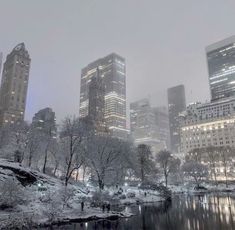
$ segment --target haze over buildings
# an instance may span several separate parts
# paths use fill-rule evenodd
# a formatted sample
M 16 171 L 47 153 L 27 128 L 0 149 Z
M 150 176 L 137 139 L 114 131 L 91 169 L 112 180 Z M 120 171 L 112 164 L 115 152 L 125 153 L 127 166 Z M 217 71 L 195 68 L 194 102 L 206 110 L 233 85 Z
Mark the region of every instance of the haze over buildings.
M 24 43 L 19 43 L 12 51 L 9 55 L 8 54 L 4 64 L 1 83 L 0 96 L 0 125 L 8 123 L 13 123 L 18 120 L 24 120 L 26 102 L 29 77 L 30 65 L 31 60 L 28 52 L 25 47 Z
M 136 101 L 149 95 L 151 96 L 153 106 L 162 105 L 167 105 L 167 98 L 166 89 L 175 85 L 184 84 L 188 102 L 209 100 L 209 94 L 208 77 L 206 63 L 205 46 L 235 34 L 233 23 L 235 19 L 235 1 L 231 0 L 225 1 L 216 0 L 196 1 L 181 0 L 177 1 L 168 0 L 164 1 L 148 0 L 144 1 L 128 0 L 111 1 L 109 0 L 89 1 L 69 0 L 71 1 L 55 0 L 46 1 L 6 0 L 1 6 L 0 21 L 1 34 L 0 38 L 1 50 L 5 57 L 17 43 L 24 41 L 30 53 L 32 60 L 26 114 L 26 118 L 29 122 L 40 108 L 51 107 L 55 110 L 58 121 L 70 114 L 79 114 L 78 103 L 80 83 L 80 70 L 91 61 L 113 52 L 119 53 L 126 59 L 127 71 L 127 98 L 129 102 Z M 200 93 L 196 90 L 196 86 L 200 89 Z M 217 15 L 226 15 L 226 17 L 221 17 Z
M 170 149 L 170 137 L 169 122 L 169 118 L 168 111 L 167 107 L 163 106 L 159 106 L 161 107 L 153 107 L 154 115 L 155 113 L 156 124 L 158 128 L 159 135 L 160 141 L 164 143 L 165 148 Z
M 151 146 L 151 149 L 154 154 L 158 153 L 161 150 L 168 148 L 169 140 L 169 128 L 168 117 L 166 108 L 152 107 L 149 100 L 150 99 L 145 99 L 147 98 L 134 102 L 130 103 L 130 126 L 131 136 L 133 140 L 136 145 L 145 144 Z

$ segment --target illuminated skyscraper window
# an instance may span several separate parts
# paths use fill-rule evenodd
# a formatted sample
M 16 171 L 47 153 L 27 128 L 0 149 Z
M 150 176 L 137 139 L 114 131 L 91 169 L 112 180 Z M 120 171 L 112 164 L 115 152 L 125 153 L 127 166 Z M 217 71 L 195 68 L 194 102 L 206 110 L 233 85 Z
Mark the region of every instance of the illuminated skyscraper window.
M 95 88 L 89 84 L 94 83 L 94 79 L 98 74 L 100 79 L 101 78 L 104 90 L 104 108 L 96 108 L 96 111 L 104 111 L 104 120 L 105 124 L 108 128 L 112 136 L 122 138 L 127 136 L 126 123 L 126 75 L 125 58 L 113 53 L 105 57 L 97 60 L 89 64 L 89 65 L 82 69 L 81 77 L 80 100 L 80 118 L 84 118 L 92 114 L 88 114 L 94 109 L 89 108 L 89 104 L 94 103 L 95 99 L 94 98 L 95 93 L 89 91 Z M 88 101 L 92 98 L 92 101 Z M 101 115 L 98 116 L 101 117 Z
M 209 82 L 211 94 L 211 100 L 214 101 L 219 99 L 228 97 L 235 96 L 235 35 L 226 39 L 211 45 L 206 48 L 207 59 L 208 65 L 209 78 Z

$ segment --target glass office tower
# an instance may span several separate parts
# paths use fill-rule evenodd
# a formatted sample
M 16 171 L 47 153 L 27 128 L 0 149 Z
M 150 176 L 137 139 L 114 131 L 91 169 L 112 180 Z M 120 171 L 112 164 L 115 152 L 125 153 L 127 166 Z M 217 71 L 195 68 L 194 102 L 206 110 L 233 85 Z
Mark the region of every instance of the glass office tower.
M 102 84 L 104 84 L 104 107 L 105 105 L 104 114 L 104 118 L 105 124 L 109 130 L 111 136 L 121 138 L 127 138 L 126 119 L 126 72 L 125 59 L 122 57 L 114 53 L 113 53 L 105 57 L 97 60 L 89 64 L 89 65 L 82 69 L 81 79 L 80 98 L 80 118 L 84 118 L 90 115 L 88 110 L 92 111 L 89 108 L 89 99 L 93 93 L 89 91 L 95 87 L 90 87 L 93 78 L 97 75 L 97 71 L 99 72 L 99 76 L 102 80 Z M 102 111 L 102 107 L 101 109 L 98 111 Z
M 206 48 L 207 59 L 208 65 L 209 78 L 209 82 L 211 94 L 211 100 L 213 101 L 224 98 L 235 96 L 235 36 L 233 36 L 228 38 L 211 45 Z
M 168 89 L 168 107 L 169 119 L 170 135 L 171 151 L 175 152 L 179 152 L 180 148 L 180 116 L 179 118 L 180 113 L 181 113 L 186 110 L 186 106 L 185 91 L 184 85 L 179 85 Z

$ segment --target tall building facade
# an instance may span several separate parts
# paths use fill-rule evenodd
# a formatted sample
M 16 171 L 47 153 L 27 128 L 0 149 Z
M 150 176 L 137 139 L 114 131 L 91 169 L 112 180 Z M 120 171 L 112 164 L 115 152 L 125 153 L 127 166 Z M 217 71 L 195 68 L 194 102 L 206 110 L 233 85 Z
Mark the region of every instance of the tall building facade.
M 105 124 L 109 130 L 110 135 L 114 137 L 123 138 L 127 136 L 126 121 L 126 67 L 124 58 L 114 53 L 113 53 L 105 57 L 97 60 L 89 64 L 89 65 L 82 69 L 81 79 L 80 98 L 80 118 L 84 118 L 89 116 L 89 104 L 91 105 L 95 101 L 94 96 L 92 102 L 89 99 L 97 93 L 92 92 L 93 87 L 92 84 L 97 84 L 91 79 L 98 75 L 102 82 L 104 88 L 100 92 L 104 89 L 104 120 Z M 102 108 L 98 109 L 97 107 L 97 111 L 102 111 Z M 101 106 L 102 102 L 99 106 Z M 91 112 L 91 106 L 90 107 Z
M 180 150 L 180 120 L 179 116 L 181 112 L 185 111 L 186 107 L 185 90 L 184 85 L 179 85 L 168 89 L 168 109 L 169 119 L 170 135 L 171 151 L 175 152 L 179 152 Z
M 226 146 L 235 147 L 235 98 L 229 98 L 208 103 L 197 103 L 191 104 L 187 107 L 186 111 L 181 114 L 181 151 L 184 153 L 188 153 L 194 149 L 198 149 L 207 147 L 212 146 Z
M 213 101 L 233 96 L 235 96 L 235 36 L 233 36 L 218 42 L 206 47 L 207 61 L 208 65 L 209 81 L 211 96 L 211 100 Z
M 169 124 L 169 120 L 168 111 L 166 107 L 162 106 L 163 107 L 154 107 L 153 109 L 155 116 L 156 124 L 158 129 L 159 137 L 160 141 L 165 143 L 164 144 L 165 148 L 170 149 L 170 137 Z
M 17 45 L 7 57 L 3 67 L 0 95 L 0 126 L 9 123 L 13 123 L 16 121 L 24 119 L 26 102 L 28 85 L 30 66 L 31 59 L 28 52 L 25 47 L 24 43 L 22 43 Z
M 32 127 L 38 129 L 43 132 L 51 136 L 56 137 L 57 128 L 56 127 L 56 121 L 55 112 L 50 108 L 44 108 L 46 109 L 39 110 L 34 116 L 32 120 Z
M 226 146 L 235 147 L 235 72 L 235 36 L 233 36 L 206 47 L 207 62 L 208 66 L 209 82 L 211 97 L 211 102 L 207 103 L 194 103 L 189 105 L 184 113 L 181 114 L 181 152 L 188 153 L 194 149 L 212 146 Z
M 104 121 L 105 113 L 105 88 L 104 83 L 99 73 L 99 69 L 97 67 L 97 72 L 96 76 L 92 77 L 89 86 L 89 95 L 88 112 L 88 116 L 87 118 L 90 123 L 91 127 L 96 134 L 104 134 L 106 130 L 105 119 Z
M 164 134 L 170 131 L 164 130 L 164 128 L 169 129 L 169 127 L 165 127 L 164 120 L 165 122 L 166 117 L 162 118 L 163 112 L 161 108 L 152 108 L 148 99 L 143 99 L 138 101 L 137 101 L 130 104 L 130 120 L 131 136 L 133 140 L 136 145 L 145 144 L 150 146 L 153 153 L 154 154 L 158 153 L 159 151 L 167 148 L 167 138 Z

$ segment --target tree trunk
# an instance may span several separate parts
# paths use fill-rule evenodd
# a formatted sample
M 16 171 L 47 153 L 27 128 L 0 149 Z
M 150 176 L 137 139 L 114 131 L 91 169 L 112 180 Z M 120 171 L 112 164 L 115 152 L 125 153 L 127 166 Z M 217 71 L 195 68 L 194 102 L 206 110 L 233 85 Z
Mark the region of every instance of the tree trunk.
M 226 165 L 224 170 L 225 170 L 224 174 L 225 173 L 226 187 L 227 189 L 228 187 L 227 174 L 227 168 Z
M 224 155 L 227 153 L 223 153 L 222 157 L 223 159 L 224 172 L 226 185 L 226 189 L 228 187 L 227 174 L 227 158 L 226 157 L 228 156 Z
M 104 177 L 100 176 L 102 175 L 97 172 L 97 176 L 98 180 L 99 190 L 102 191 L 104 187 L 104 182 L 102 178 Z
M 32 154 L 30 152 L 29 158 L 28 167 L 31 167 L 32 159 Z
M 216 184 L 217 187 L 218 185 L 217 178 L 215 170 L 214 171 L 214 177 Z
M 141 181 L 144 182 L 144 175 L 143 168 L 141 168 Z
M 58 163 L 56 163 L 53 174 L 54 174 L 55 177 L 56 175 L 57 170 L 58 166 Z
M 215 170 L 216 167 L 214 162 L 213 165 L 213 171 L 215 182 L 216 182 L 216 186 L 218 186 L 216 172 L 216 168 Z
M 85 183 L 85 179 L 86 167 L 84 165 L 83 170 L 83 183 Z
M 199 180 L 195 175 L 194 178 L 194 179 L 196 183 L 197 188 L 199 188 L 200 185 Z
M 43 169 L 43 173 L 46 173 L 46 167 L 48 154 L 47 149 L 46 147 L 44 160 Z
M 165 177 L 165 184 L 167 188 L 168 182 L 168 176 L 166 172 L 164 173 Z
M 144 167 L 142 162 L 141 167 L 141 180 L 143 183 L 145 178 L 144 177 Z
M 65 180 L 65 186 L 69 185 L 68 184 L 68 181 L 69 179 L 66 175 Z
M 69 150 L 70 152 L 68 164 L 66 172 L 65 182 L 65 186 L 67 186 L 69 180 L 71 175 L 70 171 L 71 163 L 72 165 L 73 155 L 73 139 L 74 138 L 70 137 L 70 150 Z
M 76 183 L 78 181 L 78 177 L 79 173 L 78 174 L 78 170 L 77 168 L 76 177 Z
M 70 178 L 70 172 L 69 174 L 71 163 L 69 160 L 69 162 L 66 173 L 65 180 L 65 185 L 66 187 Z
M 104 184 L 102 180 L 100 179 L 98 179 L 98 182 L 100 191 L 102 191 L 104 188 Z

